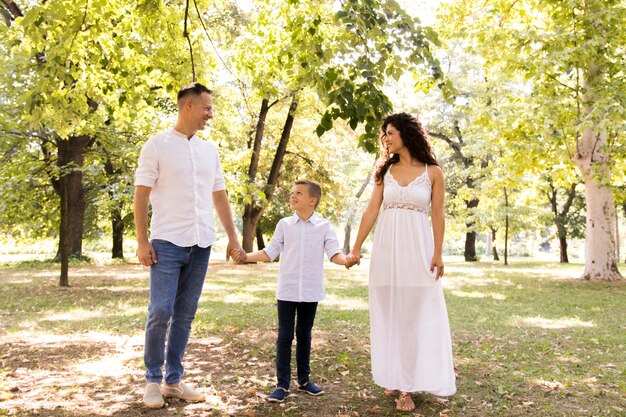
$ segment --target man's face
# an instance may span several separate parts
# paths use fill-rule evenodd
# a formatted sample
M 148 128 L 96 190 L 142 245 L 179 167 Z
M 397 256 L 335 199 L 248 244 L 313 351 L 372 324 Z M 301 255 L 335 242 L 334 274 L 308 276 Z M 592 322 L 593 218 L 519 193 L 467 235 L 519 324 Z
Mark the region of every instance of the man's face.
M 203 93 L 199 96 L 191 96 L 191 119 L 194 124 L 194 127 L 198 130 L 202 130 L 205 128 L 208 121 L 213 118 L 212 96 L 207 93 Z

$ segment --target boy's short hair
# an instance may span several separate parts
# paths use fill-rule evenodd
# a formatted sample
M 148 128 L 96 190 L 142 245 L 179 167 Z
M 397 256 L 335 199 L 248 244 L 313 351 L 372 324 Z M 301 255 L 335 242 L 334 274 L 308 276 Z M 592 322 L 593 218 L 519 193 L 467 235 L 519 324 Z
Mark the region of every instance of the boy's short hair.
M 183 86 L 178 92 L 177 97 L 177 101 L 180 105 L 181 100 L 190 95 L 199 96 L 205 93 L 212 94 L 213 92 L 201 83 L 196 82 Z
M 316 198 L 316 202 L 315 209 L 319 205 L 322 195 L 322 189 L 319 183 L 311 180 L 298 180 L 293 183 L 299 185 L 308 185 L 308 191 L 309 195 Z

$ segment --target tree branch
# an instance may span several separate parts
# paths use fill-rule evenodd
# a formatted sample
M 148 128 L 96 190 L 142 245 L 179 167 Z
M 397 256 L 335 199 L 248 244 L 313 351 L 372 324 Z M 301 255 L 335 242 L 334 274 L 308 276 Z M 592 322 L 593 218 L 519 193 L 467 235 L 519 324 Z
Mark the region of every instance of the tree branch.
M 578 91 L 577 87 L 572 87 L 558 80 L 554 75 L 547 73 L 546 74 L 547 76 L 562 86 L 572 91 L 577 93 Z
M 189 0 L 186 0 L 185 14 L 184 21 L 184 30 L 183 35 L 187 40 L 189 47 L 190 54 L 192 67 L 192 81 L 195 82 L 197 81 L 193 51 L 193 49 L 188 30 L 187 31 L 189 15 L 188 14 L 189 4 Z
M 19 17 L 22 17 L 23 15 L 19 7 L 15 2 L 7 0 L 0 0 L 0 5 L 2 5 L 4 9 L 8 11 L 11 15 L 12 19 L 10 20 L 13 21 Z
M 82 20 L 73 37 L 68 50 L 63 66 L 66 67 L 67 63 L 68 60 L 70 55 L 75 41 L 78 35 L 78 34 L 85 23 L 87 15 L 89 3 L 89 0 L 86 0 L 85 8 Z

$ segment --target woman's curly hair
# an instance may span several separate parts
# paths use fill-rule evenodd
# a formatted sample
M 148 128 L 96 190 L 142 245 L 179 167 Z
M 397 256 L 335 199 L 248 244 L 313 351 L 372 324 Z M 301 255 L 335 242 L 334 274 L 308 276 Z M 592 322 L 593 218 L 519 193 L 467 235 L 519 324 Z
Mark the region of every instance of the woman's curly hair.
M 387 126 L 390 124 L 398 131 L 404 144 L 413 158 L 423 163 L 430 165 L 439 165 L 435 158 L 425 129 L 422 125 L 418 118 L 407 113 L 397 113 L 386 117 L 383 121 L 381 129 L 380 141 L 383 150 L 381 159 L 374 176 L 376 183 L 381 183 L 390 166 L 399 161 L 399 154 L 390 155 L 384 143 Z

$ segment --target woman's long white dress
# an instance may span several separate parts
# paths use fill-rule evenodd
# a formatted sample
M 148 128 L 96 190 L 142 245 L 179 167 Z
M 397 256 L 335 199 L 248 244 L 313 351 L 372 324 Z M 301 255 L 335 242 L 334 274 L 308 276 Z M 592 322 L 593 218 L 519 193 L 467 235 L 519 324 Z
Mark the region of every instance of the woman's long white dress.
M 449 396 L 456 392 L 455 377 L 449 324 L 441 279 L 437 281 L 429 269 L 434 249 L 433 237 L 428 215 L 431 203 L 432 186 L 427 171 L 405 187 L 399 185 L 388 169 L 384 179 L 383 208 L 376 229 L 371 257 L 369 283 L 370 323 L 372 374 L 376 384 L 385 388 L 409 392 L 427 392 L 441 396 Z

